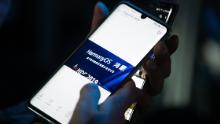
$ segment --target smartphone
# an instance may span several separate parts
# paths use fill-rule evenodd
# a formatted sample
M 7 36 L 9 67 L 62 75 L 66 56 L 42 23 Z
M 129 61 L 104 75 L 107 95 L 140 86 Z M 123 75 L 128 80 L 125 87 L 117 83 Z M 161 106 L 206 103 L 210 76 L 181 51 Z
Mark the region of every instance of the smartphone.
M 127 79 L 131 78 L 143 62 L 145 58 L 150 55 L 153 47 L 163 38 L 165 38 L 168 33 L 168 28 L 164 23 L 135 5 L 128 2 L 121 2 L 112 12 L 106 20 L 95 31 L 90 34 L 77 50 L 75 50 L 59 69 L 37 93 L 32 98 L 29 103 L 28 108 L 42 117 L 52 123 L 68 123 L 70 120 L 75 107 L 80 95 L 80 90 L 85 84 L 92 83 L 97 84 L 101 94 L 99 103 L 101 103 L 112 94 L 120 88 Z M 142 85 L 140 84 L 136 84 L 137 87 Z

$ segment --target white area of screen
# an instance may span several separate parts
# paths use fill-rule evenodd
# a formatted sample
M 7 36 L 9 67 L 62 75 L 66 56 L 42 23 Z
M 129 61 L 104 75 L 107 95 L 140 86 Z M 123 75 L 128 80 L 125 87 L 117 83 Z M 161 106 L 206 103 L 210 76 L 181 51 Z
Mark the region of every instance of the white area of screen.
M 141 19 L 140 18 L 141 15 L 133 10 L 133 9 L 125 5 L 120 5 L 114 14 L 113 12 L 109 18 L 99 27 L 99 29 L 94 32 L 89 39 L 90 40 L 101 46 L 111 52 L 123 59 L 125 60 L 134 66 L 136 66 L 143 58 L 153 47 L 164 35 L 167 31 L 165 27 L 161 25 L 149 18 Z
M 140 13 L 130 8 L 126 5 L 123 4 L 118 7 L 106 21 L 102 24 L 98 30 L 94 32 L 89 39 L 99 45 L 123 59 L 134 66 L 138 64 L 139 62 L 149 51 L 162 37 L 166 32 L 166 28 L 150 19 L 151 18 L 147 18 L 143 20 L 137 20 L 140 19 Z M 79 98 L 80 89 L 86 84 L 90 82 L 89 80 L 82 76 L 78 74 L 74 71 L 68 67 L 64 65 L 48 82 L 33 98 L 31 101 L 31 104 L 40 110 L 56 120 L 61 123 L 66 124 L 68 123 L 72 115 L 74 109 Z M 110 94 L 109 92 L 100 87 L 101 97 L 100 102 L 104 101 Z M 137 87 L 142 87 L 141 83 L 137 83 Z M 158 30 L 160 32 L 158 35 Z
M 76 105 L 80 95 L 80 89 L 85 85 L 89 83 L 90 81 L 84 77 L 80 75 L 67 66 L 64 65 L 50 80 L 32 100 L 31 99 L 31 104 L 35 106 L 39 109 L 46 113 L 60 122 L 65 124 L 68 123 L 71 118 L 74 109 Z M 111 93 L 107 91 L 100 87 L 98 87 L 102 95 L 99 102 L 103 102 L 110 94 Z

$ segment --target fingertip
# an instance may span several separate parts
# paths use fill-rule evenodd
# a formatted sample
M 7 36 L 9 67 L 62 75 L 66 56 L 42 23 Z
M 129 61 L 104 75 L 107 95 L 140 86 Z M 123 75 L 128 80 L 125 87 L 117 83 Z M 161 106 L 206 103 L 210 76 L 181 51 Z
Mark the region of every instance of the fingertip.
M 179 39 L 178 35 L 172 35 L 166 42 L 166 44 L 168 48 L 170 54 L 172 54 L 177 50 L 179 43 Z
M 88 96 L 89 97 L 93 97 L 99 99 L 100 97 L 100 92 L 97 85 L 93 83 L 88 83 L 90 84 L 86 84 L 85 87 L 84 85 L 80 92 L 80 96 L 83 97 Z
M 100 8 L 105 16 L 109 15 L 109 10 L 105 4 L 103 2 L 99 1 L 100 2 L 96 2 L 98 3 L 96 4 L 98 8 Z
M 109 11 L 106 5 L 102 2 L 97 2 L 94 9 L 93 19 L 91 25 L 91 31 L 94 31 L 103 21 L 109 14 Z

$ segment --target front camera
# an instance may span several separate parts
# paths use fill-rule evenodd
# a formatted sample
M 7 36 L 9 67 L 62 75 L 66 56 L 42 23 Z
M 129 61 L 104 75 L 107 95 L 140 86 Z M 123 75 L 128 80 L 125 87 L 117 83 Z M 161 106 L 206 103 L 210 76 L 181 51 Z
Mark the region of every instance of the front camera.
M 142 14 L 141 17 L 141 19 L 145 19 L 147 16 L 144 14 Z

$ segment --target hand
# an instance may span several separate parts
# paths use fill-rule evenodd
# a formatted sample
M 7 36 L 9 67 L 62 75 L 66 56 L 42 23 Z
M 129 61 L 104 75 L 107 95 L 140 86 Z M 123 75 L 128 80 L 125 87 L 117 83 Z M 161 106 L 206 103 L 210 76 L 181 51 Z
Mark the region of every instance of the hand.
M 156 58 L 155 60 L 147 60 L 143 65 L 146 75 L 148 81 L 150 85 L 145 85 L 144 90 L 145 92 L 140 91 L 137 89 L 132 81 L 127 82 L 125 86 L 120 89 L 114 94 L 107 99 L 104 103 L 99 106 L 98 102 L 100 95 L 99 91 L 96 85 L 90 84 L 86 85 L 81 91 L 81 95 L 78 103 L 73 115 L 72 119 L 70 123 L 77 124 L 88 124 L 92 123 L 99 124 L 118 123 L 116 124 L 124 123 L 124 113 L 131 103 L 137 101 L 140 108 L 144 111 L 148 109 L 151 102 L 151 98 L 156 95 L 160 93 L 163 87 L 164 79 L 170 75 L 171 69 L 171 62 L 170 55 L 176 51 L 178 44 L 178 36 L 172 36 L 168 40 L 164 42 L 160 42 L 155 46 L 153 50 Z M 107 17 L 109 13 L 108 8 L 102 3 L 100 2 L 95 6 L 93 19 L 91 27 L 91 31 L 95 30 L 103 21 Z
M 82 88 L 80 94 L 80 98 L 78 102 L 70 122 L 72 124 L 122 124 L 125 122 L 124 117 L 124 113 L 129 106 L 130 105 L 137 100 L 137 97 L 140 96 L 140 90 L 136 88 L 134 83 L 131 79 L 130 81 L 128 81 L 124 87 L 120 89 L 115 93 L 111 96 L 107 98 L 105 102 L 100 105 L 98 105 L 98 101 L 100 97 L 100 93 L 98 88 L 97 85 L 93 84 L 88 84 Z

